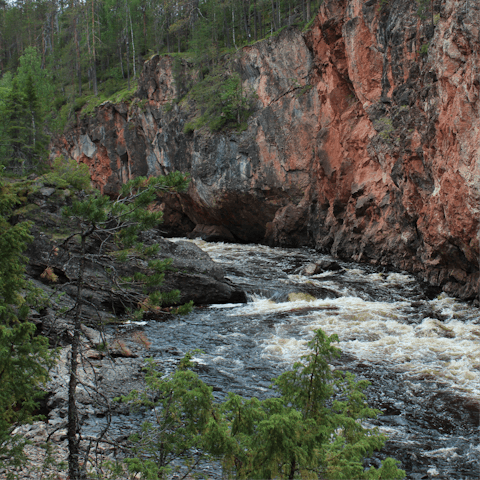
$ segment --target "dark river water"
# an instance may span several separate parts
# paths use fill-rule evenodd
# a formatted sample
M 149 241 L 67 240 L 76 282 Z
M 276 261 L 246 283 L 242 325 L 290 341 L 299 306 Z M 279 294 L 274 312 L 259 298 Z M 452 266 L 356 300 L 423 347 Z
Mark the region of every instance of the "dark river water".
M 149 352 L 168 372 L 186 351 L 200 347 L 205 353 L 195 357 L 201 378 L 214 388 L 214 395 L 221 400 L 228 391 L 261 398 L 272 394 L 269 388 L 272 378 L 291 366 L 305 351 L 305 344 L 319 327 L 329 334 L 338 333 L 342 357 L 335 362 L 334 367 L 351 371 L 372 383 L 367 392 L 370 405 L 380 409 L 385 413 L 371 422 L 390 438 L 384 450 L 369 461 L 376 465 L 387 455 L 400 460 L 409 478 L 476 479 L 480 477 L 480 318 L 478 308 L 441 294 L 435 297 L 412 276 L 405 273 L 381 272 L 365 265 L 338 262 L 343 269 L 310 276 L 302 276 L 303 267 L 309 263 L 330 258 L 308 249 L 284 249 L 253 245 L 196 243 L 223 266 L 227 277 L 249 293 L 249 303 L 237 305 L 216 305 L 197 309 L 191 314 L 162 323 L 150 322 L 142 328 L 152 344 Z M 310 301 L 288 298 L 291 293 L 308 293 Z M 211 472 L 215 478 L 221 476 L 221 472 Z

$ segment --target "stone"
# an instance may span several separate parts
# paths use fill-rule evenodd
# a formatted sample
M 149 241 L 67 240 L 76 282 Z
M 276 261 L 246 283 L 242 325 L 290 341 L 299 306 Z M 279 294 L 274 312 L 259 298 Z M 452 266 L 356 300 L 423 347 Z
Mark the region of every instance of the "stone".
M 190 239 L 191 238 L 201 238 L 208 242 L 234 242 L 235 239 L 231 232 L 225 227 L 221 225 L 207 225 L 197 224 L 192 232 L 188 235 Z
M 290 293 L 288 296 L 288 301 L 290 302 L 303 301 L 311 302 L 316 300 L 316 298 L 310 294 L 299 292 L 296 293 Z
M 337 262 L 333 260 L 329 260 L 325 259 L 326 260 L 321 260 L 315 263 L 311 263 L 305 266 L 302 272 L 303 275 L 309 276 L 314 275 L 328 271 L 338 271 L 343 269 Z
M 55 193 L 55 188 L 51 187 L 42 187 L 44 188 L 40 188 L 39 193 L 44 196 L 47 197 L 49 197 Z

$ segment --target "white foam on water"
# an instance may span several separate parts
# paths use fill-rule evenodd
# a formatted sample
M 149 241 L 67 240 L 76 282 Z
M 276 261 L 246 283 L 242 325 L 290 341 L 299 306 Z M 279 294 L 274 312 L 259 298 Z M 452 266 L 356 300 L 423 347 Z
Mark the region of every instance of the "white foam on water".
M 385 365 L 397 371 L 410 373 L 420 380 L 429 380 L 445 383 L 458 392 L 480 400 L 480 339 L 479 310 L 444 294 L 431 301 L 425 301 L 425 318 L 416 317 L 415 322 L 409 321 L 408 314 L 410 301 L 396 302 L 365 301 L 353 294 L 355 283 L 366 283 L 384 288 L 414 284 L 415 278 L 407 273 L 372 273 L 355 267 L 343 270 L 341 275 L 350 282 L 345 286 L 332 280 L 321 280 L 328 272 L 310 277 L 290 273 L 286 282 L 292 284 L 294 288 L 307 284 L 316 287 L 333 288 L 343 296 L 339 298 L 309 301 L 303 300 L 279 303 L 258 296 L 252 298 L 250 303 L 239 306 L 217 306 L 224 309 L 226 316 L 241 315 L 245 317 L 276 313 L 281 314 L 273 334 L 263 342 L 264 355 L 277 361 L 294 362 L 306 351 L 306 343 L 313 335 L 313 330 L 321 328 L 329 335 L 337 334 L 339 338 L 339 347 L 345 352 L 367 363 Z M 274 249 L 260 245 L 213 244 L 196 239 L 195 243 L 210 254 L 214 260 L 223 262 L 238 259 L 238 265 L 247 262 L 255 255 L 260 255 L 264 265 L 276 267 L 278 262 L 298 254 L 298 250 L 278 248 Z
M 234 308 L 238 307 L 239 304 L 237 303 L 228 303 L 224 304 L 217 304 L 211 305 L 207 308 L 214 309 L 223 309 Z
M 321 329 L 329 335 L 338 334 L 340 349 L 365 362 L 384 364 L 398 371 L 411 373 L 419 377 L 448 383 L 451 387 L 472 397 L 480 398 L 480 327 L 472 322 L 454 319 L 444 322 L 427 317 L 417 324 L 408 324 L 406 315 L 400 312 L 409 302 L 369 302 L 356 297 L 344 297 L 332 300 L 318 300 L 311 302 L 300 301 L 276 304 L 265 300 L 260 300 L 249 307 L 249 312 L 284 311 L 308 307 L 307 313 L 301 317 L 297 312 L 276 326 L 275 334 L 264 342 L 264 355 L 288 362 L 295 362 L 305 352 L 307 339 L 312 337 L 314 330 Z M 436 306 L 446 312 L 445 301 L 449 306 L 451 312 L 455 311 L 455 304 L 450 304 L 449 300 L 439 299 L 444 303 Z M 321 306 L 334 308 L 338 310 L 324 310 Z
M 434 450 L 428 451 L 424 451 L 423 450 L 422 455 L 428 457 L 436 457 L 450 459 L 457 457 L 458 457 L 458 455 L 456 451 L 458 447 L 450 447 L 448 448 L 441 448 Z
M 415 278 L 412 276 L 407 274 L 395 273 L 389 273 L 385 280 L 386 283 L 410 283 L 415 281 Z

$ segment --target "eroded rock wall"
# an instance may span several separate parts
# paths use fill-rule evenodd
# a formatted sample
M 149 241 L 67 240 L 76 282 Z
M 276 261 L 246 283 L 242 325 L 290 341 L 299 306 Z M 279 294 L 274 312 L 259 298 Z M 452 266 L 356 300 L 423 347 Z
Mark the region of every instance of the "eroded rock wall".
M 188 106 L 171 102 L 177 95 L 170 57 L 155 57 L 145 64 L 136 99 L 129 105 L 102 104 L 94 115 L 83 120 L 57 143 L 56 149 L 90 165 L 93 180 L 108 194 L 130 176 L 168 173 L 172 170 L 188 171 L 193 178 L 188 193 L 164 199 L 165 227 L 176 234 L 212 231 L 231 240 L 289 246 L 311 245 L 340 257 L 407 270 L 453 294 L 469 299 L 478 296 L 480 192 L 480 36 L 480 4 L 465 0 L 435 1 L 433 23 L 417 18 L 415 0 L 392 0 L 380 10 L 378 0 L 325 0 L 310 31 L 304 34 L 289 27 L 277 37 L 244 48 L 235 65 L 242 77 L 244 90 L 256 90 L 259 105 L 243 133 L 182 133 L 190 114 Z

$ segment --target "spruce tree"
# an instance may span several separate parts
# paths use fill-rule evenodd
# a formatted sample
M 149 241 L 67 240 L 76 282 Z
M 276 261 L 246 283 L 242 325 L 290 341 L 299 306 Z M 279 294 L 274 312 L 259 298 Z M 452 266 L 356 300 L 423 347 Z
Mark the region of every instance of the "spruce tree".
M 12 160 L 23 166 L 27 161 L 27 167 L 34 165 L 38 165 L 47 154 L 48 137 L 43 133 L 44 125 L 44 118 L 42 112 L 42 107 L 38 97 L 32 74 L 28 74 L 23 88 L 20 87 L 18 77 L 13 80 L 11 89 L 6 101 L 5 109 L 6 133 L 4 141 L 7 146 L 7 158 L 3 159 L 5 164 Z
M 25 149 L 27 133 L 27 124 L 29 115 L 28 108 L 24 93 L 19 86 L 16 77 L 12 84 L 12 88 L 6 100 L 5 113 L 5 121 L 7 125 L 6 130 L 6 140 L 9 147 L 6 154 L 23 165 L 26 159 L 26 149 Z
M 21 465 L 24 460 L 23 449 L 26 442 L 18 436 L 11 435 L 16 424 L 31 421 L 33 412 L 38 406 L 38 401 L 44 394 L 39 387 L 47 381 L 49 368 L 54 364 L 55 352 L 49 350 L 47 339 L 35 335 L 36 326 L 28 321 L 29 305 L 38 301 L 38 292 L 33 289 L 25 279 L 25 267 L 26 259 L 22 254 L 33 237 L 29 234 L 30 222 L 23 222 L 12 225 L 8 220 L 14 205 L 20 202 L 15 191 L 16 185 L 3 182 L 0 176 L 0 468 L 7 468 L 10 472 L 12 467 Z
M 32 76 L 29 72 L 24 89 L 24 96 L 29 118 L 26 119 L 25 124 L 27 125 L 26 130 L 26 142 L 27 156 L 33 161 L 38 163 L 48 155 L 47 149 L 48 143 L 48 138 L 44 133 L 44 118 L 42 112 L 42 107 L 38 97 L 36 87 Z
M 375 428 L 367 428 L 362 424 L 363 420 L 376 417 L 380 412 L 369 407 L 363 392 L 369 382 L 356 380 L 352 374 L 331 370 L 329 362 L 341 353 L 333 344 L 339 340 L 336 335 L 328 336 L 318 329 L 308 345 L 309 351 L 294 366 L 276 379 L 273 386 L 278 396 L 261 401 L 256 398 L 247 399 L 231 393 L 222 404 L 214 404 L 212 388 L 204 384 L 196 373 L 189 371 L 193 352 L 189 352 L 174 372 L 167 375 L 158 372 L 153 359 L 147 360 L 146 375 L 147 388 L 142 392 L 134 391 L 121 399 L 136 408 L 143 406 L 155 412 L 155 421 L 143 423 L 141 430 L 130 437 L 133 446 L 130 458 L 126 460 L 127 468 L 142 479 L 163 480 L 172 473 L 174 463 L 181 459 L 186 467 L 184 478 L 192 475 L 203 460 L 212 458 L 220 461 L 223 468 L 222 478 L 251 479 L 332 479 L 398 480 L 405 477 L 405 472 L 397 467 L 398 462 L 391 458 L 386 458 L 380 467 L 365 469 L 363 465 L 364 458 L 383 447 L 386 437 Z

